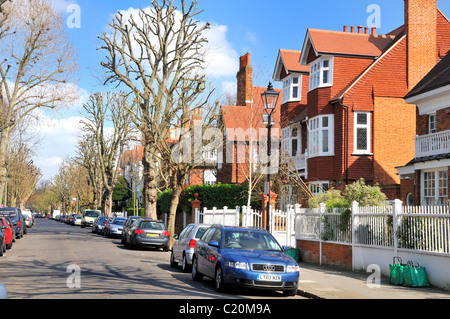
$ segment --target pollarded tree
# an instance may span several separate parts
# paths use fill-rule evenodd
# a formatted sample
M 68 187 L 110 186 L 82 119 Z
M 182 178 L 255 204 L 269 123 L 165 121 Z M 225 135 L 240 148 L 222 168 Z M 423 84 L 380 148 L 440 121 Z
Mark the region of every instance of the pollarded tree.
M 83 124 L 83 129 L 88 140 L 92 138 L 92 153 L 99 166 L 99 174 L 102 180 L 104 204 L 103 206 L 105 215 L 110 216 L 112 212 L 112 201 L 113 191 L 116 185 L 119 174 L 119 157 L 123 152 L 126 144 L 132 139 L 134 131 L 131 124 L 131 116 L 132 108 L 128 104 L 128 98 L 126 94 L 122 93 L 97 93 L 90 96 L 89 101 L 83 105 L 84 109 L 87 114 L 87 118 L 81 121 Z M 109 122 L 112 127 L 107 127 Z
M 2 194 L 6 181 L 6 169 L 5 162 L 10 133 L 15 126 L 39 108 L 54 108 L 64 105 L 69 105 L 77 99 L 78 93 L 74 85 L 69 84 L 77 67 L 75 51 L 67 37 L 62 19 L 46 0 L 11 0 L 1 4 L 0 21 L 0 57 L 0 103 L 1 110 L 0 119 L 0 194 Z
M 106 52 L 105 59 L 101 63 L 107 73 L 106 83 L 111 83 L 126 87 L 134 96 L 137 106 L 137 113 L 133 118 L 142 135 L 144 146 L 143 168 L 145 213 L 147 217 L 156 218 L 156 209 L 159 178 L 160 178 L 159 150 L 162 144 L 166 143 L 167 134 L 186 105 L 179 103 L 179 91 L 185 84 L 188 79 L 194 79 L 199 83 L 194 86 L 201 88 L 205 80 L 199 73 L 204 63 L 204 45 L 207 41 L 202 33 L 209 28 L 209 23 L 203 24 L 196 19 L 200 12 L 195 0 L 189 4 L 186 0 L 181 0 L 179 9 L 172 0 L 153 0 L 150 7 L 138 10 L 137 14 L 130 15 L 119 12 L 115 15 L 110 25 L 111 31 L 99 37 L 102 43 L 100 48 Z

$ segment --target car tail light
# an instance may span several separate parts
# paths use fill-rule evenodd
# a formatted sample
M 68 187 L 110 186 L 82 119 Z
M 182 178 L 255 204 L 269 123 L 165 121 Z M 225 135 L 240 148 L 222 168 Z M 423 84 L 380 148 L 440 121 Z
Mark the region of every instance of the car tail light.
M 170 235 L 171 234 L 167 231 L 163 231 L 162 234 L 163 235 L 169 237 Z
M 189 242 L 189 248 L 194 248 L 197 241 L 196 239 L 191 239 Z
M 20 221 L 17 222 L 17 227 L 20 227 Z
M 141 234 L 145 232 L 143 229 L 136 229 L 134 232 L 136 235 Z

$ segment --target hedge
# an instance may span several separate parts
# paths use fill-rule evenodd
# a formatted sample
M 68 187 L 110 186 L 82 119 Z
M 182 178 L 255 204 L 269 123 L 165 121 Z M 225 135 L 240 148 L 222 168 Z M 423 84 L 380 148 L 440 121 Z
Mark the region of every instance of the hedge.
M 180 201 L 178 206 L 178 210 L 187 212 L 191 212 L 191 203 L 195 198 L 194 194 L 199 193 L 198 199 L 202 202 L 201 206 L 210 209 L 214 207 L 221 208 L 225 206 L 232 208 L 239 206 L 243 206 L 247 204 L 248 186 L 247 184 L 222 184 L 209 185 L 193 185 L 186 187 L 180 196 Z M 168 189 L 158 194 L 158 204 L 157 202 L 158 213 L 168 213 L 170 208 L 170 203 L 172 194 L 172 190 Z M 251 206 L 257 208 L 261 206 L 261 200 L 259 196 L 254 196 L 251 201 Z

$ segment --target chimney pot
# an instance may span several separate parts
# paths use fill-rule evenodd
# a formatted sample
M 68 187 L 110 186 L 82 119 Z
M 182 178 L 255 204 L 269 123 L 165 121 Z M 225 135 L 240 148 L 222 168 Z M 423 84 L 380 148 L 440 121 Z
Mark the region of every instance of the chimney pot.
M 355 31 L 355 27 L 353 26 L 351 26 L 351 33 L 354 33 Z
M 343 30 L 343 32 L 348 32 L 348 26 L 346 25 L 344 25 Z
M 376 35 L 376 30 L 377 28 L 376 27 L 372 27 L 372 35 Z
M 362 33 L 362 29 L 363 27 L 362 26 L 358 26 L 358 33 L 361 34 Z
M 365 34 L 369 34 L 369 28 L 367 27 L 365 27 Z

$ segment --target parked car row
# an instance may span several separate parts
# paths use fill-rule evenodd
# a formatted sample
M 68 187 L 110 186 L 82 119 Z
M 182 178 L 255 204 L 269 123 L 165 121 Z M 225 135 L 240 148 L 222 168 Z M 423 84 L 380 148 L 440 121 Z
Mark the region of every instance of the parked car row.
M 205 276 L 214 280 L 216 291 L 221 292 L 230 286 L 241 286 L 258 289 L 281 290 L 285 296 L 293 296 L 297 294 L 299 277 L 299 267 L 296 261 L 285 252 L 289 247 L 282 247 L 272 235 L 264 229 L 256 228 L 234 227 L 219 225 L 189 224 L 179 235 L 174 235 L 175 240 L 170 257 L 170 266 L 177 268 L 180 262 L 183 272 L 191 270 L 193 280 L 198 281 Z
M 31 211 L 23 211 L 18 208 L 0 208 L 0 256 L 3 256 L 6 252 L 6 251 L 11 249 L 16 240 L 21 238 L 27 233 L 27 229 L 33 227 L 34 221 Z
M 73 214 L 60 215 L 56 215 L 54 219 L 54 220 L 75 226 L 76 225 L 81 226 L 82 224 L 82 216 L 83 215 L 71 213 Z
M 143 247 L 152 247 L 161 248 L 165 251 L 169 251 L 169 241 L 170 235 L 164 222 L 160 220 L 156 220 L 137 216 L 121 217 L 111 217 L 99 216 L 92 222 L 92 233 L 96 233 L 110 238 L 112 237 L 121 238 L 121 242 L 126 248 L 133 249 Z

